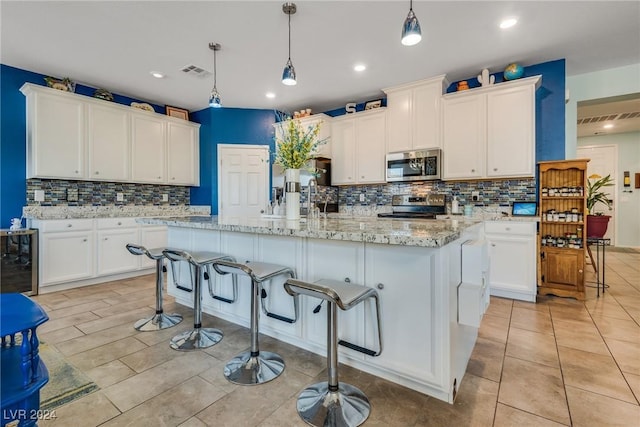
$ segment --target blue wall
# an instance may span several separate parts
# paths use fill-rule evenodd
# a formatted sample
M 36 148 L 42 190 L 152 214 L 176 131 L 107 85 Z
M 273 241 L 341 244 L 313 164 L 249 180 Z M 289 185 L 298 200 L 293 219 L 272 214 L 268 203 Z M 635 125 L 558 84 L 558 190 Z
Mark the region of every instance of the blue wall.
M 270 152 L 274 152 L 274 131 L 275 115 L 273 110 L 240 109 L 234 108 L 208 108 L 191 114 L 191 119 L 201 123 L 200 140 L 200 187 L 192 187 L 191 192 L 191 205 L 211 205 L 212 216 L 217 214 L 218 193 L 217 166 L 217 144 L 238 144 L 269 145 Z
M 25 107 L 26 99 L 19 89 L 25 82 L 46 86 L 44 75 L 0 64 L 0 228 L 9 228 L 11 217 L 20 217 L 22 213 L 22 208 L 26 203 L 26 112 Z M 139 100 L 114 94 L 114 101 L 128 106 L 132 102 L 142 102 Z M 76 85 L 76 93 L 92 96 L 96 88 L 80 85 Z M 152 105 L 157 113 L 164 114 L 164 106 Z
M 524 77 L 542 75 L 541 85 L 536 94 L 536 161 L 557 160 L 564 160 L 565 154 L 565 60 L 561 59 L 544 63 L 524 67 Z M 466 79 L 470 88 L 479 87 L 480 85 L 476 77 Z M 494 73 L 496 83 L 504 82 L 503 72 Z M 457 82 L 453 82 L 447 89 L 447 93 L 456 92 Z

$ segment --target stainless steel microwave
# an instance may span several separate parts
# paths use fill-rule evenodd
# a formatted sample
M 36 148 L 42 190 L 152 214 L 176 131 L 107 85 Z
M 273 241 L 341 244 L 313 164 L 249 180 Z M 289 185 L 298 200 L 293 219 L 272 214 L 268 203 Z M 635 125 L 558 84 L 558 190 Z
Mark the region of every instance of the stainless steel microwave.
M 441 179 L 442 157 L 442 151 L 438 148 L 403 152 L 389 153 L 386 157 L 386 182 L 392 182 L 413 181 L 436 180 Z

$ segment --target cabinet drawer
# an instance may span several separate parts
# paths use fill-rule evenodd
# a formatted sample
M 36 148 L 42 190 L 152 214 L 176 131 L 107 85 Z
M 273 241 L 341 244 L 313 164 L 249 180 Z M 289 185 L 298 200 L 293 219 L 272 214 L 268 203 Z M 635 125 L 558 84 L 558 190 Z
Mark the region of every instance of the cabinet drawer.
M 535 235 L 536 231 L 536 222 L 533 221 L 529 222 L 503 221 L 487 221 L 485 224 L 485 233 L 491 233 L 511 235 Z
M 73 231 L 84 231 L 93 229 L 94 219 L 66 219 L 64 220 L 50 220 L 38 221 L 38 225 L 41 232 L 50 232 Z
M 105 229 L 116 228 L 114 229 L 123 228 L 135 228 L 138 226 L 136 222 L 136 217 L 129 217 L 127 218 L 103 218 L 97 219 L 97 229 Z

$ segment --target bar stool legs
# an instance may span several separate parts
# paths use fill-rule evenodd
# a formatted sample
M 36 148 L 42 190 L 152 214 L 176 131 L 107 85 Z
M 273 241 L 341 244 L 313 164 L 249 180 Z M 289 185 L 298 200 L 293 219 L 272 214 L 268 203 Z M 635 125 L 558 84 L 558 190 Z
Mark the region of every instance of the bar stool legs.
M 172 327 L 181 322 L 183 318 L 180 314 L 174 313 L 168 314 L 163 312 L 162 300 L 163 298 L 163 258 L 156 259 L 156 313 L 151 317 L 139 320 L 134 324 L 134 328 L 139 331 L 155 331 Z
M 274 379 L 280 375 L 284 370 L 285 364 L 283 359 L 277 354 L 266 351 L 260 351 L 258 338 L 259 330 L 258 324 L 259 314 L 259 303 L 261 295 L 261 287 L 259 283 L 252 279 L 251 314 L 251 323 L 250 327 L 251 339 L 251 349 L 236 356 L 227 363 L 224 369 L 224 376 L 232 383 L 243 385 L 253 385 L 265 383 Z
M 365 394 L 358 388 L 349 384 L 338 382 L 337 325 L 337 309 L 335 303 L 329 302 L 327 306 L 328 332 L 327 341 L 328 355 L 327 364 L 329 381 L 314 384 L 306 388 L 299 394 L 297 402 L 297 409 L 300 416 L 305 422 L 314 426 L 357 426 L 363 423 L 368 417 L 370 413 L 370 403 Z

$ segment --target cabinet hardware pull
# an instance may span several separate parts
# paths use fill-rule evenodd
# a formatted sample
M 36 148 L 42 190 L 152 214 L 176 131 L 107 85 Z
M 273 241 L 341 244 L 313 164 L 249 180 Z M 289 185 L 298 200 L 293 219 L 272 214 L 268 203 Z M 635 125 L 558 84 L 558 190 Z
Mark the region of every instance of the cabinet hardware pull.
M 172 177 L 172 180 L 175 180 L 175 177 Z
M 117 225 L 122 225 L 122 223 L 120 222 L 118 222 Z
M 491 246 L 494 247 L 497 245 L 494 243 L 492 243 Z
M 88 240 L 85 238 L 81 241 L 85 242 Z
M 380 283 L 378 283 L 377 286 L 377 288 L 381 290 L 384 289 L 384 284 Z
M 475 169 L 472 169 L 471 172 L 475 172 Z
M 67 227 L 70 228 L 72 227 L 72 224 L 68 224 Z
M 161 179 L 161 176 L 158 176 L 157 179 Z
M 344 282 L 349 283 L 351 282 L 350 278 L 348 277 L 347 276 L 344 280 Z
M 108 239 L 109 238 L 105 237 L 104 240 L 107 241 Z
M 78 170 L 73 171 L 76 173 L 74 174 L 78 174 L 79 173 Z
M 505 227 L 506 232 L 507 231 L 510 231 L 510 227 Z
M 493 171 L 497 171 L 499 169 L 495 168 L 494 167 Z
M 98 175 L 99 173 L 99 171 L 97 171 L 96 170 L 95 175 Z

